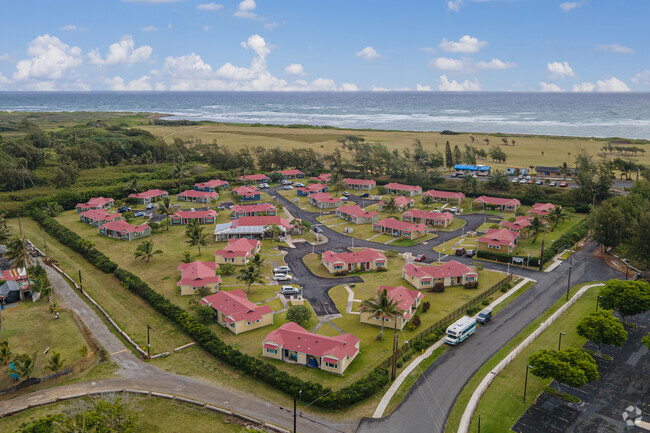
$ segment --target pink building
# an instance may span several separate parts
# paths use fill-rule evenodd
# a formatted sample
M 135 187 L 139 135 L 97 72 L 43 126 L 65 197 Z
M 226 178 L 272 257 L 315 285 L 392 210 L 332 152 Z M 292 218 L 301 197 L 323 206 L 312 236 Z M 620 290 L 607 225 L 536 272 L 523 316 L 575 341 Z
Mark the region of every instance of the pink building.
M 510 231 L 515 233 L 522 237 L 528 237 L 529 233 L 528 228 L 531 224 L 532 217 L 520 216 L 513 222 L 505 221 L 505 220 L 501 222 L 501 226 L 506 229 L 510 230 Z
M 254 255 L 260 251 L 262 244 L 259 240 L 244 238 L 237 239 L 230 239 L 227 245 L 222 249 L 215 251 L 215 263 L 222 264 L 230 263 L 234 265 L 245 265 Z
M 376 270 L 379 268 L 387 268 L 387 257 L 375 249 L 367 248 L 361 251 L 357 252 L 338 253 L 333 251 L 325 251 L 322 255 L 322 265 L 328 269 L 329 273 L 360 271 Z
M 395 320 L 391 317 L 382 317 L 373 315 L 368 312 L 360 312 L 360 323 L 365 323 L 378 326 L 381 326 L 383 321 L 385 327 L 389 329 L 398 329 L 403 330 L 404 326 L 411 320 L 415 313 L 424 296 L 420 291 L 408 289 L 402 286 L 393 287 L 389 286 L 380 286 L 377 291 L 380 292 L 385 289 L 390 300 L 396 302 L 402 313 L 396 318 L 397 326 L 395 326 Z
M 365 190 L 369 191 L 376 187 L 376 181 L 369 179 L 359 179 L 345 178 L 344 180 L 347 189 Z
M 433 287 L 437 283 L 443 283 L 444 286 L 462 285 L 468 282 L 473 282 L 478 280 L 478 274 L 474 269 L 455 260 L 451 260 L 447 262 L 430 266 L 420 266 L 413 264 L 408 264 L 403 267 L 402 278 L 418 289 L 428 289 Z
M 181 272 L 181 277 L 177 285 L 180 287 L 181 295 L 190 295 L 194 294 L 196 289 L 200 287 L 206 287 L 213 291 L 218 291 L 222 280 L 220 276 L 215 273 L 219 265 L 214 262 L 207 262 L 195 261 L 190 263 L 183 263 L 176 269 Z
M 481 205 L 483 209 L 487 208 L 494 209 L 498 209 L 504 211 L 516 212 L 517 208 L 521 205 L 520 201 L 516 199 L 503 198 L 483 196 L 480 196 L 474 200 L 474 203 L 477 203 Z
M 448 212 L 442 212 L 424 211 L 417 209 L 410 209 L 402 214 L 402 221 L 413 223 L 421 223 L 427 225 L 436 226 L 445 228 L 453 222 L 453 215 Z
M 92 209 L 83 212 L 79 215 L 80 217 L 80 221 L 93 226 L 98 227 L 102 225 L 107 222 L 112 221 L 121 220 L 122 218 L 121 214 L 117 213 L 113 214 L 108 213 L 105 209 Z
M 409 197 L 403 196 L 392 197 L 397 207 L 400 212 L 404 211 L 405 209 L 413 207 L 415 204 L 415 199 Z M 387 200 L 383 200 L 378 203 L 378 210 L 383 211 Z
M 216 192 L 216 191 L 225 189 L 229 187 L 229 182 L 217 179 L 216 179 L 201 183 L 196 183 L 194 186 L 194 190 L 199 191 L 212 192 Z
M 426 235 L 426 226 L 423 224 L 414 224 L 400 221 L 394 218 L 386 218 L 376 223 L 373 223 L 373 231 L 377 231 L 390 236 L 409 239 L 414 239 Z
M 499 253 L 504 253 L 508 254 L 515 250 L 518 234 L 507 229 L 497 229 L 489 228 L 485 236 L 478 238 L 478 249 L 485 251 L 493 251 Z
M 378 221 L 378 213 L 373 211 L 367 211 L 362 208 L 358 205 L 346 205 L 338 208 L 337 207 L 336 214 L 338 217 L 356 224 L 373 223 Z
M 544 217 L 548 215 L 548 214 L 557 206 L 551 203 L 535 203 L 528 212 L 529 215 L 532 216 L 536 214 L 540 216 L 540 217 Z
M 173 225 L 181 224 L 179 225 L 186 225 L 195 219 L 200 224 L 215 224 L 218 215 L 216 211 L 212 210 L 179 210 L 174 214 L 170 216 L 170 223 Z
M 314 193 L 310 195 L 308 199 L 309 203 L 321 209 L 326 209 L 335 208 L 341 206 L 342 202 L 341 198 L 337 197 L 332 197 L 330 193 L 324 192 L 320 193 Z
M 420 186 L 416 186 L 397 183 L 391 183 L 385 184 L 388 194 L 393 194 L 402 195 L 404 194 L 408 196 L 413 196 L 422 194 L 422 189 Z
M 432 197 L 434 201 L 453 203 L 460 205 L 463 199 L 465 199 L 465 195 L 461 192 L 452 192 L 446 191 L 428 190 L 421 195 L 428 196 Z
M 85 203 L 78 203 L 76 206 L 76 212 L 80 213 L 87 210 L 91 210 L 108 209 L 114 205 L 115 202 L 113 198 L 97 197 L 96 198 L 92 198 Z
M 217 322 L 237 335 L 241 333 L 262 327 L 273 323 L 273 311 L 270 306 L 266 305 L 259 306 L 248 300 L 246 294 L 240 289 L 236 289 L 228 292 L 222 291 L 206 297 L 201 300 L 201 304 L 209 306 L 217 312 Z
M 231 217 L 235 218 L 251 216 L 257 216 L 268 215 L 272 216 L 277 215 L 277 211 L 276 207 L 271 204 L 267 203 L 261 203 L 263 204 L 247 205 L 235 205 L 231 207 Z
M 182 192 L 177 195 L 177 199 L 180 201 L 187 201 L 191 202 L 207 204 L 213 201 L 217 201 L 219 198 L 219 192 L 212 192 L 192 190 L 187 190 Z
M 168 193 L 169 192 L 157 189 L 152 189 L 154 190 L 149 190 L 144 192 L 131 194 L 127 197 L 135 199 L 138 203 L 143 204 L 148 204 L 160 199 L 168 197 Z
M 102 235 L 118 239 L 129 241 L 147 236 L 151 234 L 151 228 L 146 224 L 135 226 L 123 220 L 116 220 L 105 223 L 99 227 L 99 234 Z

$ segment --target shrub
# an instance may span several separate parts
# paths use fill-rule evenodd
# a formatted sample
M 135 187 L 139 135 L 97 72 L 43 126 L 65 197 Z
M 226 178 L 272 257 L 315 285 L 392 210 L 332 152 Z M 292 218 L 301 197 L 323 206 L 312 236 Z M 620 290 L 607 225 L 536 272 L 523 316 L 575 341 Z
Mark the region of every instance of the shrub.
M 482 302 L 483 307 L 484 306 L 488 306 L 490 304 L 490 300 L 488 297 L 486 300 L 485 298 Z
M 235 265 L 231 263 L 224 263 L 226 264 L 221 264 L 217 270 L 218 275 L 227 276 L 231 275 L 235 273 L 236 269 Z
M 466 314 L 470 316 L 472 316 L 478 313 L 483 308 L 480 306 L 475 306 L 470 308 L 469 307 L 466 311 Z
M 339 276 L 346 276 L 348 274 L 347 270 L 339 270 L 341 271 L 337 271 L 332 275 Z
M 377 193 L 380 195 L 385 195 L 387 192 L 387 190 L 385 186 L 380 185 L 378 186 L 377 187 Z
M 423 313 L 427 312 L 430 308 L 431 305 L 429 301 L 424 301 L 426 302 L 422 303 L 422 311 Z
M 484 265 L 481 263 L 479 263 L 476 268 L 478 270 L 476 271 L 480 271 L 484 270 Z
M 415 315 L 411 321 L 411 323 L 414 327 L 414 329 L 421 325 L 421 320 L 419 316 L 417 315 Z
M 387 257 L 397 257 L 399 253 L 395 250 L 394 249 L 391 249 L 384 251 L 384 255 Z
M 435 283 L 431 289 L 432 292 L 437 293 L 442 293 L 446 290 L 445 289 L 444 283 L 438 282 L 440 283 Z
M 296 305 L 289 308 L 286 315 L 286 320 L 294 322 L 301 326 L 305 327 L 309 323 L 312 314 L 310 309 L 303 305 Z
M 376 268 L 376 271 L 379 272 L 386 272 L 387 270 L 387 268 L 385 267 L 380 267 Z
M 467 282 L 464 284 L 464 288 L 467 289 L 477 289 L 479 285 L 478 281 L 470 281 L 472 282 Z

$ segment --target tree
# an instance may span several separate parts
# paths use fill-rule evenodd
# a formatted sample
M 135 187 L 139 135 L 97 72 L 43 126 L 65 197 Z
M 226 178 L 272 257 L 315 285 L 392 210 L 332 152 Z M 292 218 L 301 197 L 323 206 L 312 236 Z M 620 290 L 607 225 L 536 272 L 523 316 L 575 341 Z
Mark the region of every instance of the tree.
M 134 255 L 136 259 L 138 258 L 143 261 L 149 262 L 154 255 L 163 254 L 162 250 L 154 250 L 154 244 L 152 240 L 145 240 L 139 244 L 136 248 Z
M 236 279 L 247 285 L 247 295 L 250 294 L 250 288 L 252 284 L 257 283 L 263 283 L 262 271 L 251 264 L 249 264 L 239 271 L 239 274 Z
M 422 195 L 421 200 L 421 204 L 425 206 L 427 209 L 433 202 L 433 197 L 429 196 L 431 195 L 425 194 L 427 195 Z
M 305 327 L 309 324 L 312 314 L 310 309 L 303 305 L 296 305 L 290 307 L 287 312 L 286 316 L 286 320 L 289 321 L 294 322 L 303 327 Z
M 622 316 L 624 321 L 628 316 L 632 316 L 643 313 L 650 310 L 650 286 L 647 282 L 639 281 L 623 281 L 616 279 L 608 281 L 600 291 L 601 300 L 600 305 L 605 309 L 611 309 L 616 311 Z
M 122 214 L 122 218 L 126 221 L 129 222 L 135 218 L 135 212 L 131 211 L 127 211 L 129 212 L 125 212 Z
M 169 197 L 164 197 L 162 201 L 157 205 L 157 212 L 166 216 L 167 229 L 166 227 L 167 232 L 169 230 L 170 220 L 170 215 L 174 213 L 174 207 L 171 205 Z
M 527 228 L 528 231 L 534 233 L 534 237 L 531 243 L 535 243 L 537 238 L 540 231 L 544 229 L 545 225 L 544 221 L 536 214 L 530 222 L 530 224 Z
M 384 202 L 383 209 L 386 213 L 387 212 L 392 215 L 393 214 L 398 210 L 398 207 L 394 197 L 390 197 Z
M 547 216 L 548 220 L 553 223 L 553 228 L 556 228 L 559 222 L 567 219 L 568 217 L 567 213 L 563 207 L 559 205 L 557 205 L 550 210 Z
M 11 351 L 7 340 L 3 340 L 5 341 L 0 342 L 0 361 L 6 366 L 11 358 Z
M 598 345 L 598 352 L 600 352 L 603 345 L 612 345 L 620 348 L 627 340 L 627 333 L 624 328 L 619 319 L 614 316 L 610 310 L 601 310 L 591 314 L 580 321 L 577 326 L 577 334 Z
M 650 242 L 647 241 L 650 239 L 650 209 L 642 211 L 638 217 L 634 219 L 629 229 L 630 233 L 628 238 L 631 249 L 631 255 L 645 263 L 647 270 L 650 266 Z
M 447 141 L 445 145 L 445 164 L 447 168 L 452 168 L 454 165 L 452 152 L 450 146 L 449 141 Z
M 12 362 L 14 363 L 15 369 L 18 376 L 29 379 L 33 373 L 35 365 L 36 355 L 30 356 L 26 354 L 19 354 L 14 357 Z
M 183 260 L 182 258 L 183 263 L 190 263 L 192 260 L 190 251 L 186 250 L 187 251 L 183 251 Z
M 650 348 L 650 333 L 649 333 L 644 337 L 642 338 L 642 342 L 649 350 Z
M 269 234 L 270 234 L 272 239 L 276 239 L 282 232 L 281 228 L 275 224 L 272 224 L 265 226 L 265 232 Z
M 65 361 L 65 360 L 61 359 L 61 354 L 57 352 L 54 352 L 48 359 L 48 364 L 45 368 L 51 371 L 56 374 L 57 373 L 61 370 Z
M 62 207 L 59 203 L 55 202 L 51 202 L 46 204 L 44 210 L 47 215 L 51 217 L 55 217 L 59 215 L 63 212 L 63 208 Z
M 383 338 L 385 319 L 391 319 L 395 320 L 397 316 L 403 314 L 403 310 L 399 306 L 399 300 L 394 298 L 389 297 L 387 289 L 383 287 L 377 294 L 375 298 L 363 300 L 359 309 L 362 312 L 370 313 L 372 317 L 375 317 L 381 319 L 381 329 L 377 339 L 380 340 Z
M 510 188 L 511 183 L 506 173 L 502 171 L 497 169 L 491 175 L 487 182 L 489 187 L 501 190 L 506 191 Z
M 203 234 L 204 227 L 197 224 L 193 225 L 189 225 L 186 231 L 186 235 L 189 239 L 186 241 L 190 246 L 197 246 L 199 255 L 201 255 L 201 246 L 207 245 L 208 234 Z
M 469 196 L 478 196 L 483 190 L 483 185 L 476 179 L 470 176 L 463 178 L 462 189 L 463 193 Z
M 259 253 L 257 253 L 252 257 L 254 258 L 250 259 L 249 263 L 253 265 L 256 269 L 261 270 L 265 260 L 263 259 Z
M 184 156 L 180 155 L 180 156 L 172 165 L 172 174 L 174 178 L 178 180 L 179 192 L 181 191 L 182 187 L 182 182 L 185 177 L 189 175 L 189 172 L 185 164 Z
M 623 238 L 625 226 L 624 217 L 622 213 L 618 208 L 614 208 L 609 202 L 605 202 L 592 211 L 591 225 L 593 233 L 593 237 L 606 251 L 619 245 Z
M 19 268 L 27 268 L 31 264 L 33 260 L 28 250 L 26 241 L 22 238 L 15 237 L 9 241 L 7 246 L 8 250 L 8 254 L 7 255 L 9 259 L 14 261 L 14 265 Z
M 3 213 L 0 213 L 0 243 L 3 243 L 7 241 L 10 237 L 11 232 L 8 226 L 7 225 L 5 217 Z
M 236 270 L 236 268 L 234 264 L 230 263 L 224 263 L 219 266 L 219 268 L 217 268 L 217 272 L 219 275 L 226 276 L 233 275 Z
M 532 368 L 531 373 L 536 376 L 542 378 L 547 379 L 551 378 L 570 386 L 578 388 L 583 386 L 587 383 L 592 382 L 599 379 L 599 376 L 596 363 L 592 357 L 586 352 L 580 349 L 571 347 L 560 351 L 550 350 L 542 350 L 531 355 L 529 359 L 529 364 Z
M 452 156 L 454 164 L 458 164 L 461 163 L 462 157 L 461 152 L 457 145 L 454 146 L 454 147 Z

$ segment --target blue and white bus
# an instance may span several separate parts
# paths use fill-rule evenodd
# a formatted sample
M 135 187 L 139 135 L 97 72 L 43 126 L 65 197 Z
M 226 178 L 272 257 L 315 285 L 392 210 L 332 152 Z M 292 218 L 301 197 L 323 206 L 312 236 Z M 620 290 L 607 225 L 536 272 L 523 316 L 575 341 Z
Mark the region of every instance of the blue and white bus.
M 464 340 L 468 337 L 475 332 L 476 326 L 476 320 L 467 316 L 465 316 L 460 319 L 448 327 L 446 331 L 447 335 L 445 341 L 448 344 L 452 345 L 456 345 Z

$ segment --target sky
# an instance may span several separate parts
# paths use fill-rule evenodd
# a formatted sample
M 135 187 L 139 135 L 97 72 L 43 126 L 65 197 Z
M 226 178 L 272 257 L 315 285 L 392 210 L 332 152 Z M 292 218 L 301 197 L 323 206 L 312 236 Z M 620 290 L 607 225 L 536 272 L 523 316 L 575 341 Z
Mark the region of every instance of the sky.
M 650 92 L 650 28 L 647 24 L 650 10 L 649 0 L 424 0 L 420 1 L 346 0 L 311 1 L 299 0 L 56 0 L 22 0 L 3 3 L 3 24 L 0 28 L 0 90 L 139 91 L 159 90 L 356 91 L 409 90 L 413 91 Z

